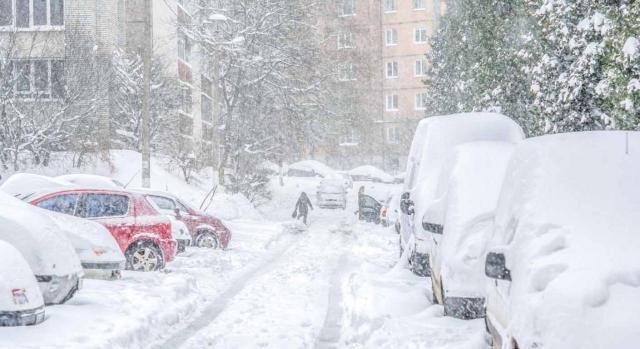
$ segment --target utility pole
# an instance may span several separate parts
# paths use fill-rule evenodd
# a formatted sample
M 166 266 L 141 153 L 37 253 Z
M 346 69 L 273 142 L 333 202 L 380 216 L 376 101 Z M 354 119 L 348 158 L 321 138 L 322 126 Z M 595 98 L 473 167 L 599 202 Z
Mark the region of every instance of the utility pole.
M 150 149 L 150 120 L 151 76 L 151 57 L 153 45 L 152 10 L 152 0 L 144 0 L 144 38 L 142 43 L 143 67 L 143 97 L 142 116 L 141 135 L 142 157 L 142 186 L 145 188 L 150 188 L 150 162 L 151 158 Z

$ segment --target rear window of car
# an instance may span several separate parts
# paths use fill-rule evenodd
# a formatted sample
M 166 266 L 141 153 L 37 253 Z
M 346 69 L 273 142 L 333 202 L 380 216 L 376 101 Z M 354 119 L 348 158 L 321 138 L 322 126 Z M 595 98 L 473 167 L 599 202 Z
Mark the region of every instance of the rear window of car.
M 52 211 L 66 214 L 71 215 L 75 214 L 77 204 L 79 196 L 78 194 L 63 194 L 65 195 L 60 195 L 46 199 L 37 204 L 38 207 Z
M 78 211 L 79 215 L 84 218 L 116 217 L 127 215 L 129 210 L 129 199 L 127 195 L 89 193 L 91 194 L 85 194 Z
M 174 210 L 176 206 L 173 200 L 172 200 L 168 198 L 154 195 L 150 195 L 146 197 L 151 200 L 159 209 L 164 210 Z

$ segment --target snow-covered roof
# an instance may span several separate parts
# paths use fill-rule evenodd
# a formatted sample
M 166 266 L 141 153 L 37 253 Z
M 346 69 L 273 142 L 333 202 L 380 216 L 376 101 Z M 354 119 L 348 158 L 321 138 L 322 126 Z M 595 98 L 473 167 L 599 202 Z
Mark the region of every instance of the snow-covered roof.
M 322 177 L 325 177 L 336 172 L 333 169 L 321 162 L 316 160 L 304 160 L 289 165 L 288 168 L 290 170 L 295 170 L 307 172 L 313 172 L 317 174 Z
M 110 189 L 123 189 L 124 186 L 116 180 L 108 177 L 96 175 L 88 174 L 69 174 L 55 177 L 56 180 L 72 184 L 78 186 L 89 188 Z
M 388 183 L 393 183 L 395 179 L 394 177 L 388 174 L 382 170 L 374 166 L 370 165 L 363 166 L 357 167 L 348 172 L 350 176 L 355 177 L 364 177 L 377 180 L 381 182 Z
M 550 348 L 619 348 L 634 347 L 640 340 L 640 316 L 640 253 L 640 184 L 640 132 L 586 132 L 548 136 L 526 140 L 517 147 L 509 166 L 499 202 L 495 224 L 493 246 L 506 246 L 507 267 L 511 269 L 513 281 L 510 290 L 510 299 L 513 329 L 526 336 L 518 339 L 522 347 L 531 347 L 534 342 L 543 340 L 542 346 Z M 607 333 L 603 335 L 568 335 L 566 334 Z
M 17 173 L 8 178 L 0 187 L 5 192 L 11 195 L 25 195 L 37 192 L 63 189 L 70 188 L 70 189 L 75 187 L 75 185 L 69 182 L 51 177 L 41 175 L 26 173 Z

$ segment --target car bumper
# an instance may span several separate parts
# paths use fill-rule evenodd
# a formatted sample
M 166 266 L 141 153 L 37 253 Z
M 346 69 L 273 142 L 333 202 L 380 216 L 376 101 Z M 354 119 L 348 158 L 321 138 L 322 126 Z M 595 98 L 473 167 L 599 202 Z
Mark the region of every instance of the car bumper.
M 121 278 L 121 270 L 124 270 L 126 266 L 126 261 L 120 262 L 107 262 L 101 263 L 83 262 L 81 263 L 84 273 L 84 277 L 89 279 L 112 280 L 116 280 Z
M 82 288 L 82 280 L 80 275 L 74 274 L 75 275 L 59 276 L 36 276 L 45 304 L 46 305 L 52 305 L 64 303 L 67 300 L 77 291 Z
M 160 240 L 159 243 L 161 250 L 162 250 L 165 263 L 173 261 L 177 252 L 177 241 L 172 239 L 170 240 Z
M 445 313 L 446 315 L 465 320 L 481 318 L 485 317 L 485 310 L 484 306 L 485 302 L 484 298 L 475 298 L 453 297 L 445 297 L 444 302 Z
M 45 312 L 44 305 L 35 309 L 23 311 L 9 312 L 4 312 L 0 311 L 0 327 L 19 326 L 29 326 L 36 325 L 44 321 L 45 317 Z

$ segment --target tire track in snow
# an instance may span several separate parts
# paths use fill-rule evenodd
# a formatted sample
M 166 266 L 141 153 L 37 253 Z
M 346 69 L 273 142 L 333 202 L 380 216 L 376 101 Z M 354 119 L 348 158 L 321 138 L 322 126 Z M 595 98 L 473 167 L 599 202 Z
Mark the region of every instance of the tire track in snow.
M 174 349 L 182 347 L 188 339 L 213 322 L 225 309 L 235 296 L 241 292 L 254 278 L 270 268 L 274 264 L 291 249 L 293 249 L 301 239 L 292 237 L 294 243 L 288 243 L 269 254 L 269 256 L 261 260 L 258 265 L 245 272 L 239 277 L 223 292 L 216 297 L 214 301 L 206 306 L 198 317 L 189 322 L 188 326 L 178 331 L 170 337 L 164 340 L 159 344 L 150 345 L 150 349 Z M 275 240 L 281 240 L 283 235 L 287 233 L 283 233 L 268 243 L 269 245 Z
M 330 283 L 330 290 L 327 314 L 319 336 L 315 346 L 318 349 L 338 348 L 340 338 L 341 340 L 342 324 L 342 317 L 343 313 L 342 308 L 342 281 L 344 276 L 350 268 L 350 262 L 347 252 L 341 255 L 333 274 Z

